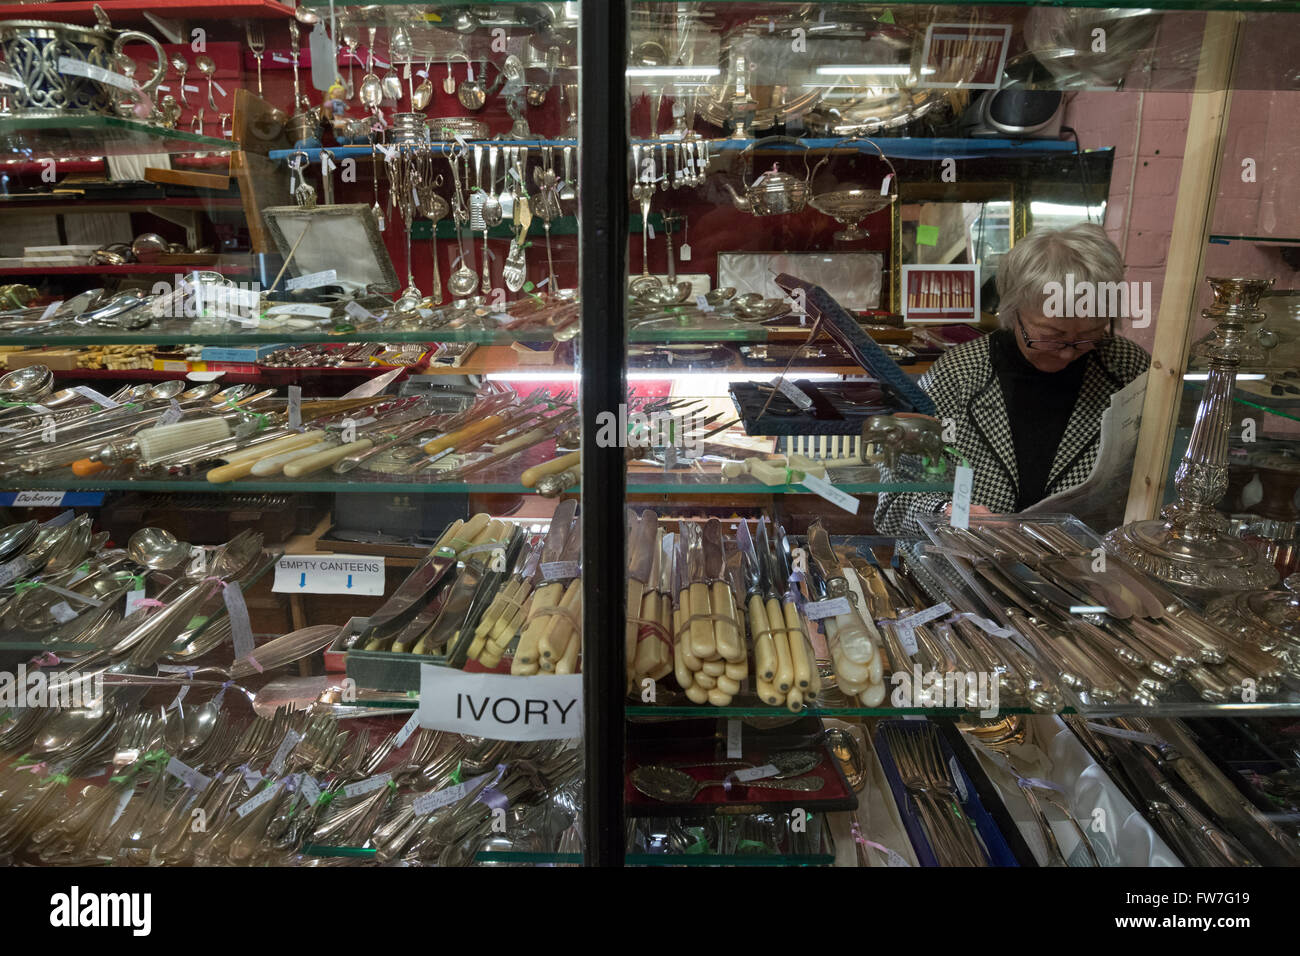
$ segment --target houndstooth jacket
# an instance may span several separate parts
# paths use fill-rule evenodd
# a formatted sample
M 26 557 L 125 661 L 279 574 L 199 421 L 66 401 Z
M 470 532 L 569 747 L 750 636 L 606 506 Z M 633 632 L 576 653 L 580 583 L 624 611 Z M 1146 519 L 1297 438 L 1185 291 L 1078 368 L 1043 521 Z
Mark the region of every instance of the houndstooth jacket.
M 985 506 L 995 513 L 1014 513 L 1018 496 L 1018 468 L 1008 412 L 990 357 L 989 335 L 948 350 L 918 382 L 935 402 L 937 418 L 951 418 L 956 424 L 956 440 L 950 444 L 969 462 L 974 472 L 972 504 Z M 1089 475 L 1097 458 L 1101 418 L 1113 394 L 1148 369 L 1150 358 L 1140 346 L 1120 336 L 1089 352 L 1083 360 L 1088 363 L 1077 400 L 1048 474 L 1047 494 L 1054 494 L 1082 483 Z M 881 494 L 874 516 L 878 533 L 920 537 L 917 517 L 941 512 L 952 497 L 948 492 Z M 904 456 L 892 472 L 882 469 L 883 481 L 915 480 L 920 476 L 919 463 L 911 456 Z

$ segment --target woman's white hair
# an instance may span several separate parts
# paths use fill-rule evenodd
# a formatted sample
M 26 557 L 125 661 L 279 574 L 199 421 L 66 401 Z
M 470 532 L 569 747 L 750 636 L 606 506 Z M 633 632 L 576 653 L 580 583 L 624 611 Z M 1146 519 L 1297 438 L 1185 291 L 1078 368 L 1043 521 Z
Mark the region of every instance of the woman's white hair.
M 999 318 L 1003 327 L 1009 327 L 1020 308 L 1040 308 L 1048 292 L 1047 283 L 1065 283 L 1067 275 L 1072 275 L 1074 283 L 1115 283 L 1123 281 L 1124 265 L 1120 251 L 1098 224 L 1082 223 L 1064 229 L 1033 231 L 1014 245 L 1001 261 L 996 279 L 999 301 Z

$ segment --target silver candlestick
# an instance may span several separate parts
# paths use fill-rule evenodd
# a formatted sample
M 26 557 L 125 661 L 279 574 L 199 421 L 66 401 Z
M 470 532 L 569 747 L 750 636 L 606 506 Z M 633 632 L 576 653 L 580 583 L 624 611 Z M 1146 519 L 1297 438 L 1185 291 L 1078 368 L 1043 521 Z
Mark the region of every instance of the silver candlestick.
M 1273 335 L 1258 328 L 1266 316 L 1258 307 L 1259 299 L 1273 286 L 1273 278 L 1208 278 L 1214 294 L 1214 303 L 1201 314 L 1217 323 L 1213 331 L 1193 348 L 1193 356 L 1208 358 L 1208 376 L 1187 449 L 1175 475 L 1178 500 L 1164 508 L 1159 519 L 1134 522 L 1114 530 L 1106 537 L 1106 547 L 1168 584 L 1204 597 L 1207 592 L 1266 588 L 1277 582 L 1278 572 L 1245 542 L 1229 533 L 1228 519 L 1214 508 L 1228 487 L 1227 453 L 1235 379 L 1242 363 L 1260 363 Z

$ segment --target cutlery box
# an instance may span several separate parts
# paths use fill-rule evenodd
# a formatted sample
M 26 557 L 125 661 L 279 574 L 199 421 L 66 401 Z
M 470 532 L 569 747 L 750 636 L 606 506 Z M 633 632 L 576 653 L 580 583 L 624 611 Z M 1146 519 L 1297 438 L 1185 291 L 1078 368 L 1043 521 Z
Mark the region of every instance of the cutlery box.
M 943 760 L 956 784 L 963 812 L 975 825 L 988 851 L 992 866 L 1017 866 L 1021 864 L 983 801 L 972 777 L 944 734 L 940 733 L 938 738 Z M 922 866 L 934 867 L 940 864 L 926 837 L 909 794 L 904 785 L 884 733 L 885 727 L 893 727 L 904 733 L 921 733 L 926 724 L 923 720 L 882 721 L 877 727 L 873 739 L 873 744 L 880 759 L 889 787 L 900 813 L 911 844 Z M 1025 858 L 1032 862 L 1032 857 L 1026 844 L 1023 850 Z M 992 792 L 985 780 L 984 792 L 986 797 Z M 1023 845 L 1023 840 L 1012 824 L 1016 839 Z M 1000 808 L 1000 802 L 990 801 Z
M 741 727 L 741 759 L 757 767 L 766 762 L 766 755 L 780 750 L 809 749 L 822 753 L 822 760 L 810 773 L 826 781 L 821 791 L 785 791 L 736 783 L 729 788 L 714 786 L 705 788 L 690 802 L 677 803 L 661 801 L 641 793 L 632 785 L 630 773 L 638 766 L 657 763 L 680 764 L 690 759 L 711 762 L 727 759 L 728 719 L 709 718 L 629 723 L 626 737 L 625 800 L 629 817 L 696 817 L 723 814 L 786 813 L 799 809 L 815 814 L 857 809 L 858 800 L 832 753 L 821 739 L 822 723 L 819 717 L 806 716 L 765 730 L 746 722 Z M 695 781 L 719 780 L 741 767 L 682 767 Z M 767 722 L 770 718 L 752 718 L 756 722 Z
M 418 692 L 420 685 L 420 665 L 427 664 L 446 666 L 446 655 L 437 655 L 372 651 L 357 648 L 353 645 L 369 624 L 369 617 L 352 617 L 325 653 L 326 671 L 342 672 L 355 681 L 358 688 L 403 692 Z

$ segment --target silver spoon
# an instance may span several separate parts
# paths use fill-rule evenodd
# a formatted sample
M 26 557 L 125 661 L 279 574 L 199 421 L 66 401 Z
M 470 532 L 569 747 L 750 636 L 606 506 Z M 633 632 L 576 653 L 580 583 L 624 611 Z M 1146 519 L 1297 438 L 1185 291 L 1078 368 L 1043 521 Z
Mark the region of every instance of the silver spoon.
M 190 545 L 180 541 L 169 531 L 159 528 L 146 527 L 138 530 L 132 534 L 127 544 L 127 555 L 138 565 L 154 570 L 171 570 L 187 559 L 190 553 Z
M 169 62 L 171 67 L 178 74 L 180 90 L 180 101 L 183 108 L 188 108 L 188 104 L 185 86 L 185 79 L 188 69 L 188 61 L 178 53 L 172 55 Z
M 219 108 L 214 99 L 213 88 L 214 77 L 216 70 L 216 65 L 212 58 L 206 55 L 200 55 L 195 62 L 196 68 L 207 79 L 208 89 L 208 105 L 211 110 L 218 112 Z
M 381 103 L 384 95 L 383 83 L 374 72 L 374 44 L 377 28 L 372 26 L 368 28 L 368 59 L 367 72 L 363 77 L 360 89 L 360 98 L 363 105 L 372 110 L 377 109 Z
M 433 88 L 428 75 L 432 61 L 426 60 L 425 67 L 425 75 L 421 84 L 411 92 L 411 104 L 413 111 L 423 111 L 431 100 L 433 93 Z

